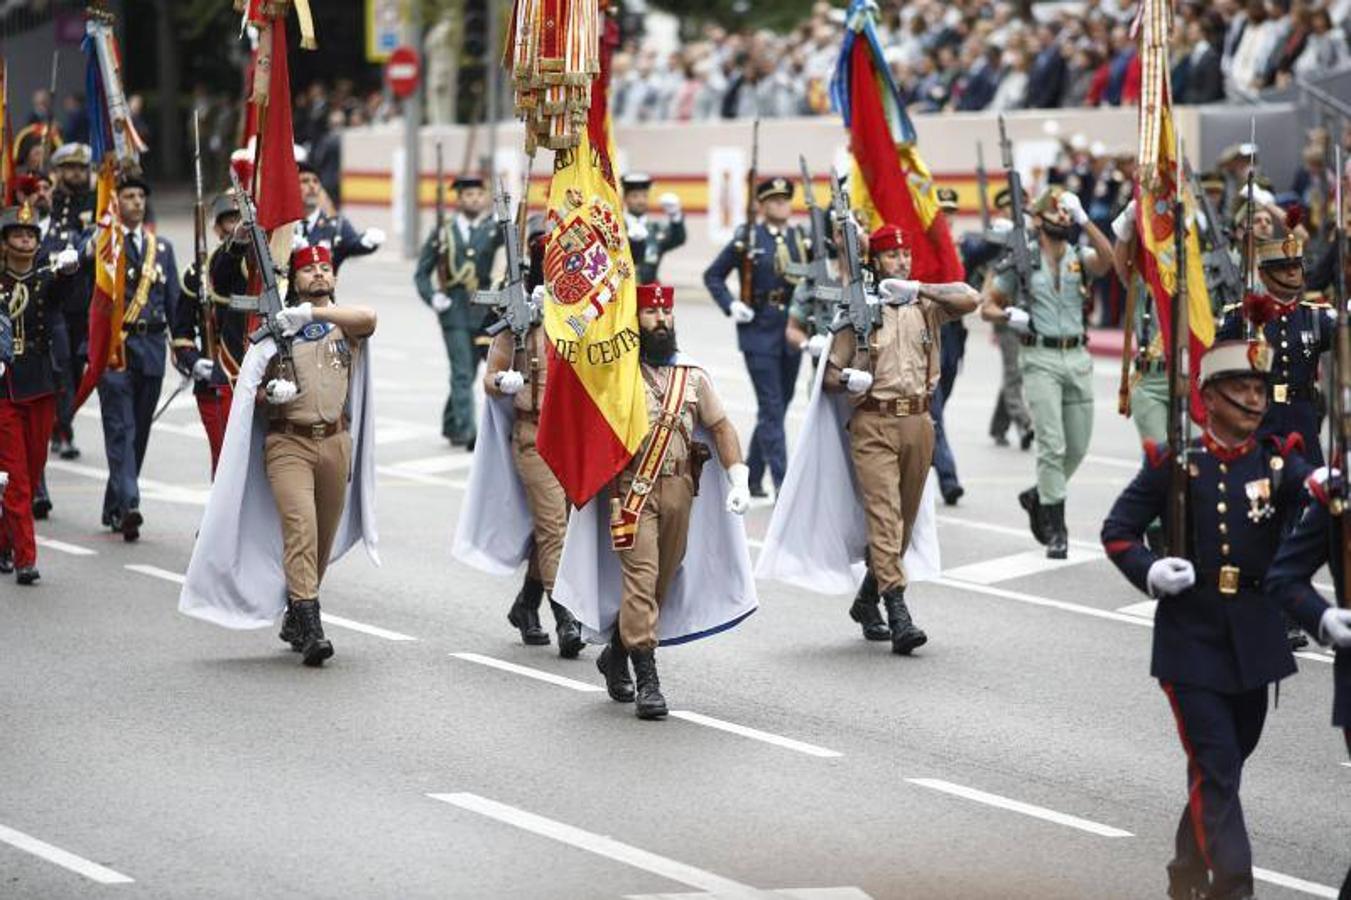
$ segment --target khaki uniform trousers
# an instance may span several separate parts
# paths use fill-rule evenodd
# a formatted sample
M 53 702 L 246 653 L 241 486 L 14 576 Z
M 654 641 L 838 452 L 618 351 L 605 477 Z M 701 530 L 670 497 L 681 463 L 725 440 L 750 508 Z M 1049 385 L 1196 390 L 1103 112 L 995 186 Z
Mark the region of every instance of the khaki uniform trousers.
M 1037 484 L 1039 499 L 1043 505 L 1065 503 L 1068 482 L 1081 464 L 1089 446 L 1093 425 L 1094 395 L 1093 361 L 1088 351 L 1084 346 L 1066 350 L 1023 345 L 1020 357 L 1026 399 L 1030 408 L 1035 431 Z
M 283 544 L 283 564 L 289 597 L 294 600 L 316 599 L 344 507 L 352 450 L 350 432 L 343 431 L 322 439 L 283 433 L 267 434 L 264 453 L 266 471 L 281 521 Z
M 869 544 L 870 566 L 877 580 L 879 591 L 906 587 L 907 580 L 901 558 L 909 543 L 934 451 L 935 437 L 933 422 L 927 413 L 902 416 L 893 416 L 859 410 L 854 413 L 849 422 L 852 458 L 866 516 Z
M 552 471 L 540 456 L 536 446 L 537 422 L 517 418 L 513 431 L 513 453 L 515 465 L 524 487 L 527 503 L 532 517 L 534 541 L 530 556 L 528 576 L 542 582 L 547 592 L 552 592 L 566 532 L 568 507 L 565 493 Z
M 660 604 L 685 555 L 693 496 L 693 482 L 688 474 L 659 476 L 640 515 L 635 544 L 631 549 L 618 553 L 622 576 L 622 593 L 618 628 L 624 647 L 635 650 L 650 650 L 658 646 L 657 627 Z M 631 479 L 623 476 L 619 484 L 621 497 L 626 493 Z
M 1167 441 L 1167 432 L 1169 389 L 1167 377 L 1164 373 L 1154 372 L 1141 376 L 1130 392 L 1131 417 L 1142 440 L 1151 440 L 1161 444 Z

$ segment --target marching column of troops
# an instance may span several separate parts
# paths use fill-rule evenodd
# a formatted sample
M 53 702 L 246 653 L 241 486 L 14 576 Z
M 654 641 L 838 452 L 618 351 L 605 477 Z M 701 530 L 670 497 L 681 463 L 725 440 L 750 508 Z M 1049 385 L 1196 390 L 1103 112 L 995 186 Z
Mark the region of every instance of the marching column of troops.
M 602 498 L 613 547 L 600 549 L 613 572 L 614 596 L 564 597 L 566 546 L 583 527 L 536 445 L 550 350 L 538 314 L 550 297 L 536 262 L 528 273 L 536 322 L 523 333 L 489 336 L 473 296 L 490 282 L 506 230 L 491 216 L 484 181 L 466 176 L 456 180 L 457 210 L 428 240 L 417 266 L 416 289 L 441 324 L 452 377 L 441 430 L 452 445 L 483 452 L 473 388 L 481 362 L 488 399 L 509 411 L 509 454 L 530 521 L 527 578 L 506 616 L 526 644 L 549 644 L 538 610 L 549 597 L 561 656 L 576 658 L 590 641 L 604 646 L 597 663 L 610 695 L 647 719 L 667 714 L 654 659 L 656 648 L 730 628 L 756 608 L 747 569 L 743 604 L 710 621 L 699 604 L 698 569 L 723 563 L 704 538 L 760 497 L 787 501 L 796 484 L 784 426 L 805 351 L 818 371 L 822 394 L 839 400 L 850 468 L 866 528 L 866 573 L 847 612 L 866 638 L 908 656 L 929 640 L 906 606 L 907 564 L 932 467 L 948 504 L 963 495 L 941 433 L 942 401 L 951 388 L 962 317 L 976 311 L 995 326 L 1005 369 L 990 433 L 1000 443 L 1014 426 L 1025 449 L 1035 444 L 1035 484 L 1016 496 L 1048 558 L 1067 556 L 1066 503 L 1091 439 L 1094 401 L 1085 304 L 1091 279 L 1112 272 L 1135 297 L 1130 413 L 1145 444 L 1144 464 L 1102 525 L 1106 553 L 1136 587 L 1157 600 L 1152 669 L 1174 714 L 1187 761 L 1189 791 L 1167 877 L 1173 898 L 1240 898 L 1253 895 L 1252 857 L 1239 792 L 1243 764 L 1260 740 L 1271 684 L 1295 673 L 1290 622 L 1336 651 L 1334 722 L 1351 746 L 1351 611 L 1330 606 L 1310 585 L 1314 571 L 1329 562 L 1341 597 L 1343 518 L 1326 485 L 1344 477 L 1347 460 L 1323 460 L 1317 376 L 1334 334 L 1336 296 L 1308 296 L 1301 239 L 1255 195 L 1238 196 L 1230 231 L 1254 249 L 1240 257 L 1255 287 L 1216 312 L 1218 340 L 1201 361 L 1202 434 L 1182 448 L 1167 445 L 1168 392 L 1158 311 L 1133 264 L 1134 218 L 1129 207 L 1114 224 L 1115 249 L 1072 193 L 1053 186 L 1009 216 L 1029 218 L 1031 273 L 1017 273 L 1006 260 L 1008 225 L 966 241 L 969 283 L 927 284 L 910 279 L 910 237 L 893 222 L 862 235 L 862 271 L 848 269 L 840 221 L 824 243 L 841 279 L 863 281 L 871 323 L 864 332 L 798 314 L 796 267 L 810 260 L 808 236 L 790 220 L 794 181 L 778 176 L 757 185 L 760 219 L 744 224 L 702 275 L 712 299 L 733 322 L 759 409 L 746 455 L 709 376 L 677 347 L 673 289 L 658 278 L 662 257 L 686 240 L 679 200 L 663 195 L 661 220 L 649 214 L 650 177 L 624 179 L 624 215 L 638 276 L 638 335 L 649 436 Z M 266 478 L 282 536 L 283 640 L 316 667 L 334 654 L 319 617 L 319 590 L 328 560 L 359 538 L 369 406 L 363 345 L 376 328 L 372 310 L 335 305 L 338 266 L 384 241 L 377 228 L 359 232 L 330 206 L 312 171 L 300 170 L 307 217 L 297 224 L 285 308 L 275 316 L 286 351 L 258 359 L 233 300 L 248 293 L 259 262 L 248 198 L 224 193 L 208 215 L 217 240 L 203 266 L 179 267 L 173 247 L 148 222 L 150 185 L 128 175 L 116 187 L 126 289 L 123 358 L 96 381 L 109 471 L 102 522 L 132 542 L 144 524 L 138 484 L 170 350 L 175 367 L 191 381 L 216 472 L 236 488 L 255 466 Z M 87 324 L 95 269 L 89 149 L 72 143 L 52 154 L 57 178 L 31 172 L 16 184 L 18 205 L 0 215 L 0 469 L 5 475 L 0 567 L 26 586 L 39 580 L 33 521 L 52 512 L 42 476 L 48 452 L 75 457 L 74 411 L 91 345 Z M 1178 453 L 1189 474 L 1187 553 L 1167 555 L 1158 534 Z M 254 405 L 264 437 L 260 458 L 225 459 L 226 428 L 252 429 Z M 749 259 L 748 294 L 733 296 L 725 280 Z M 547 234 L 537 228 L 527 255 L 537 261 Z M 249 410 L 250 422 L 230 425 L 230 408 Z

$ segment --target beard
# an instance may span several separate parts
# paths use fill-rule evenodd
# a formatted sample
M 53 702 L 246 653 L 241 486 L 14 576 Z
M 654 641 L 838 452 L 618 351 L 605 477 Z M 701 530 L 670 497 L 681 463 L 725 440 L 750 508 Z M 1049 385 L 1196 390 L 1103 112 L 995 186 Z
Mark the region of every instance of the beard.
M 678 350 L 675 331 L 664 326 L 659 326 L 653 330 L 640 330 L 640 357 L 643 362 L 652 366 L 660 366 L 669 365 L 671 359 Z
M 1068 241 L 1072 235 L 1073 231 L 1072 226 L 1043 222 L 1041 226 L 1042 232 L 1050 239 L 1060 241 Z

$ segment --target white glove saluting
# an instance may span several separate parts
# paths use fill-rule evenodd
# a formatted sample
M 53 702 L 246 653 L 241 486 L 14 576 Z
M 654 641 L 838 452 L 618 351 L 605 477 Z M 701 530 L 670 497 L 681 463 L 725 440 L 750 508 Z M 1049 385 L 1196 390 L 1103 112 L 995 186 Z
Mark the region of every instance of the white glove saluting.
M 670 192 L 662 194 L 659 199 L 659 203 L 667 216 L 673 219 L 678 218 L 681 213 L 681 204 L 677 195 Z
M 507 370 L 497 374 L 496 379 L 496 386 L 499 391 L 506 395 L 511 396 L 519 392 L 524 387 L 524 378 L 521 372 L 513 370 Z
M 873 376 L 868 372 L 851 368 L 846 368 L 841 371 L 841 377 L 845 384 L 847 391 L 853 394 L 861 394 L 867 392 L 873 384 Z
M 1176 595 L 1194 586 L 1196 580 L 1194 567 L 1190 561 L 1176 557 L 1165 557 L 1154 561 L 1147 574 L 1147 584 L 1152 597 L 1168 597 Z
M 1081 226 L 1088 222 L 1088 217 L 1077 194 L 1066 190 L 1059 196 L 1059 206 L 1061 210 L 1068 214 L 1074 223 Z
M 384 231 L 375 227 L 365 229 L 361 237 L 360 242 L 363 247 L 373 250 L 379 248 L 386 240 L 386 235 Z
M 313 321 L 313 307 L 311 303 L 305 302 L 294 306 L 284 308 L 277 313 L 277 319 L 283 330 L 284 335 L 289 337 L 297 333 L 306 325 Z
M 755 311 L 743 302 L 735 299 L 729 307 L 729 311 L 731 316 L 737 324 L 749 324 L 755 317 Z
M 298 389 L 295 383 L 284 379 L 272 379 L 266 386 L 265 390 L 267 402 L 273 405 L 281 405 L 291 402 L 298 395 Z
M 75 271 L 79 266 L 79 252 L 72 247 L 68 247 L 58 252 L 54 258 L 54 263 L 57 270 L 62 273 L 69 273 Z
M 804 347 L 813 359 L 819 359 L 827 347 L 829 340 L 826 335 L 818 334 L 809 338 Z
M 1330 608 L 1321 616 L 1320 631 L 1327 642 L 1339 648 L 1351 648 L 1351 609 Z
M 193 365 L 191 372 L 192 378 L 203 383 L 209 382 L 214 371 L 215 365 L 211 359 L 205 358 L 199 358 Z
M 1031 325 L 1030 314 L 1025 310 L 1015 307 L 1010 307 L 1005 310 L 1006 321 L 1010 328 L 1019 334 L 1031 334 Z
M 451 308 L 452 302 L 446 294 L 440 291 L 433 292 L 430 302 L 431 306 L 437 313 L 445 312 Z
M 726 510 L 731 513 L 743 516 L 750 506 L 749 477 L 748 465 L 738 462 L 727 469 L 727 475 L 731 484 L 726 503 Z
M 909 305 L 917 300 L 921 283 L 917 281 L 889 278 L 880 282 L 879 289 L 885 303 L 889 305 Z

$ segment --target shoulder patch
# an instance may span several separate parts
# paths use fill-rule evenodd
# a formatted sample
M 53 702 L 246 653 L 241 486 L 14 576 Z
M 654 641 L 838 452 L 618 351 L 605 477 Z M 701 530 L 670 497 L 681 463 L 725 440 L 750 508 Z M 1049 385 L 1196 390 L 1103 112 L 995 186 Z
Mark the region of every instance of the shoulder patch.
M 1283 458 L 1287 457 L 1294 452 L 1302 453 L 1305 449 L 1303 437 L 1300 433 L 1296 432 L 1282 437 L 1278 435 L 1270 435 L 1268 439 L 1278 454 Z
M 1147 461 L 1151 468 L 1160 468 L 1168 461 L 1172 454 L 1169 445 L 1147 438 L 1143 443 L 1143 447 Z

